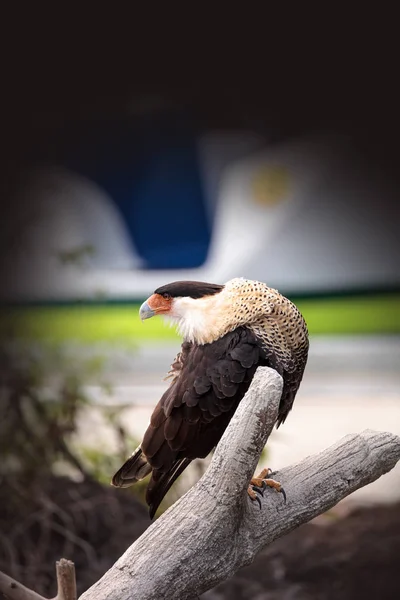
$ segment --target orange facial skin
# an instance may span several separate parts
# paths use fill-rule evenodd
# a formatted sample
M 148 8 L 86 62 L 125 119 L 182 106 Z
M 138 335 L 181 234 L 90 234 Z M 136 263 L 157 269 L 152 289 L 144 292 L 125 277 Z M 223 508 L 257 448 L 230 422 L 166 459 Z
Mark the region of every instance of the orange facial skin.
M 150 308 L 157 314 L 164 314 L 169 312 L 171 308 L 172 304 L 172 297 L 165 298 L 159 294 L 154 294 L 148 298 L 147 303 Z
M 152 317 L 159 314 L 166 314 L 170 312 L 172 305 L 172 297 L 165 297 L 159 294 L 153 294 L 144 302 L 140 308 L 139 314 L 141 319 L 144 320 Z

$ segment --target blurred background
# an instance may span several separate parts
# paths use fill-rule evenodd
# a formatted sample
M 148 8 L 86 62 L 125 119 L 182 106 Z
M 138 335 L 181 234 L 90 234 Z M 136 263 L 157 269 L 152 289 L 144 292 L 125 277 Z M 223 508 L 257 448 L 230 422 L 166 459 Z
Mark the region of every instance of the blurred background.
M 307 322 L 311 340 L 309 363 L 293 410 L 284 426 L 272 434 L 261 463 L 276 470 L 324 448 L 347 434 L 370 428 L 400 433 L 400 225 L 397 103 L 389 50 L 345 49 L 334 43 L 321 68 L 295 52 L 287 61 L 281 54 L 273 61 L 242 52 L 243 73 L 228 77 L 226 68 L 237 66 L 233 58 L 218 72 L 210 50 L 199 63 L 178 74 L 164 69 L 158 60 L 140 69 L 107 45 L 90 58 L 77 50 L 51 56 L 36 39 L 34 52 L 21 52 L 19 69 L 11 68 L 2 126 L 4 147 L 0 231 L 0 360 L 1 392 L 0 439 L 0 568 L 42 594 L 54 594 L 54 561 L 63 556 L 75 561 L 80 592 L 97 579 L 150 523 L 143 502 L 144 486 L 121 491 L 109 488 L 110 477 L 141 439 L 153 408 L 168 383 L 162 381 L 181 344 L 178 336 L 159 319 L 140 323 L 138 306 L 161 284 L 187 278 L 223 284 L 234 276 L 262 280 L 296 302 Z M 397 580 L 400 551 L 400 467 L 358 492 L 311 525 L 272 545 L 255 563 L 203 598 L 244 598 L 250 591 L 259 598 L 330 598 L 331 593 L 354 599 L 356 587 L 368 597 L 395 598 L 400 591 Z M 201 476 L 208 461 L 195 463 L 172 489 L 160 510 L 164 510 Z

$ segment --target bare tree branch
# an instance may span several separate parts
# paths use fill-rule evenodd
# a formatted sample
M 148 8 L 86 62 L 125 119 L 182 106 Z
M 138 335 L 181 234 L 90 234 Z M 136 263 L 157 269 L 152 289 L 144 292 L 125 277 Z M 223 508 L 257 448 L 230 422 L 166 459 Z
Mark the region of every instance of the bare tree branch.
M 76 590 L 75 567 L 73 562 L 63 558 L 56 562 L 56 569 L 58 590 L 57 595 L 53 600 L 76 600 L 77 596 Z M 3 594 L 11 600 L 46 600 L 46 598 L 27 588 L 10 577 L 0 571 L 0 594 Z
M 55 600 L 77 600 L 77 594 L 76 587 L 75 568 L 74 563 L 63 558 L 59 561 L 57 561 L 56 566 L 57 578 L 58 592 Z
M 0 594 L 4 594 L 8 599 L 13 600 L 46 600 L 44 597 L 29 589 L 24 586 L 12 578 L 0 571 Z
M 194 598 L 232 575 L 241 567 L 250 563 L 261 548 L 329 509 L 346 496 L 392 469 L 400 457 L 400 438 L 390 433 L 368 431 L 347 436 L 330 448 L 274 475 L 283 484 L 289 501 L 284 505 L 282 495 L 267 488 L 260 511 L 257 503 L 251 502 L 246 492 L 247 485 L 257 465 L 258 459 L 275 423 L 282 389 L 282 379 L 273 369 L 259 368 L 247 394 L 240 404 L 216 450 L 209 468 L 200 481 L 165 513 L 137 540 L 102 578 L 81 596 L 81 600 L 165 600 Z

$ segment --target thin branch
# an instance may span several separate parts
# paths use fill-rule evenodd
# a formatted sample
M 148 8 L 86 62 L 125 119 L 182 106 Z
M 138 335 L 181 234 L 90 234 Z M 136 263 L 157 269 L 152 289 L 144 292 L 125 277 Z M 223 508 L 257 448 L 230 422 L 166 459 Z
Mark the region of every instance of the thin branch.
M 275 422 L 282 389 L 282 379 L 273 369 L 259 368 L 248 392 L 238 408 L 215 452 L 209 468 L 201 480 L 155 522 L 125 553 L 102 578 L 81 596 L 81 600 L 124 600 L 189 599 L 197 596 L 231 576 L 241 567 L 250 563 L 261 548 L 329 509 L 346 496 L 392 469 L 400 457 L 400 438 L 389 433 L 368 431 L 348 436 L 330 448 L 274 475 L 283 484 L 289 501 L 284 505 L 282 495 L 267 488 L 260 511 L 257 503 L 251 502 L 245 490 Z
M 0 571 L 0 593 L 4 594 L 8 599 L 13 600 L 46 600 L 44 597 L 29 589 L 24 586 L 7 575 Z
M 75 572 L 74 563 L 68 560 L 62 558 L 61 560 L 56 562 L 57 586 L 58 592 L 54 600 L 77 600 Z M 9 600 L 47 600 L 46 598 L 27 588 L 15 580 L 0 571 L 0 593 L 4 594 Z

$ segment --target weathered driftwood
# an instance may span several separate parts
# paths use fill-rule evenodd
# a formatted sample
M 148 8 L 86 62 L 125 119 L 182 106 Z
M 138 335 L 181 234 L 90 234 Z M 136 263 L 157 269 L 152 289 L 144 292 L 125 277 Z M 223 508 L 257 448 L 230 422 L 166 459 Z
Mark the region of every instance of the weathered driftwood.
M 246 488 L 258 462 L 260 454 L 274 426 L 282 388 L 282 379 L 273 369 L 259 368 L 252 384 L 219 444 L 207 472 L 195 486 L 156 521 L 146 531 L 99 581 L 81 596 L 81 600 L 182 600 L 195 597 L 232 575 L 241 567 L 250 563 L 261 548 L 327 510 L 352 492 L 376 479 L 393 468 L 400 457 L 400 438 L 392 434 L 367 430 L 360 434 L 349 435 L 330 448 L 297 464 L 283 469 L 274 475 L 284 486 L 288 499 L 285 505 L 282 495 L 271 489 L 266 490 L 261 509 L 247 497 Z

